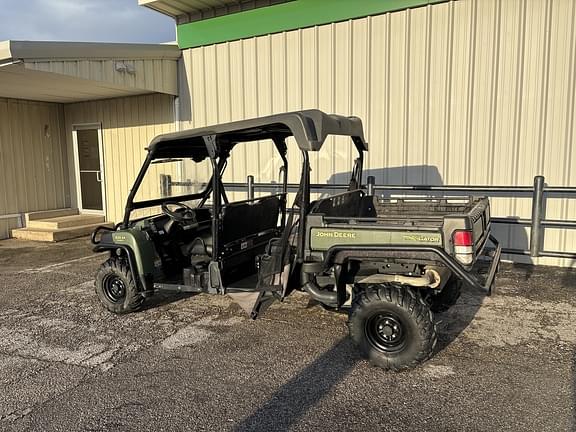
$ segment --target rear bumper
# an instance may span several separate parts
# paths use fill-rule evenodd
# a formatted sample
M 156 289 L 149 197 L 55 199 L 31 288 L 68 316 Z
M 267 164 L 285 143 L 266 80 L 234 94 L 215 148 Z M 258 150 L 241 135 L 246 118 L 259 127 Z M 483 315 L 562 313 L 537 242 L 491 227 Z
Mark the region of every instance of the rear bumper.
M 492 293 L 495 278 L 498 271 L 502 250 L 502 248 L 498 241 L 491 234 L 487 241 L 492 242 L 492 247 L 487 247 L 486 243 L 482 249 L 482 255 L 478 258 L 487 258 L 490 262 L 489 268 L 485 278 L 483 281 L 473 274 L 474 267 L 480 262 L 485 260 L 476 260 L 475 265 L 469 272 L 460 266 L 461 272 L 459 272 L 457 268 L 450 268 L 467 286 L 477 290 L 484 291 L 490 296 Z M 451 260 L 456 264 L 458 264 L 455 260 Z
M 420 258 L 426 260 L 431 260 L 443 263 L 449 269 L 470 288 L 483 292 L 490 296 L 499 265 L 501 253 L 501 245 L 491 234 L 488 239 L 492 243 L 493 247 L 484 247 L 481 258 L 488 258 L 490 265 L 486 278 L 475 275 L 472 270 L 465 268 L 453 257 L 442 248 L 431 246 L 394 245 L 372 246 L 336 246 L 327 251 L 324 267 L 328 268 L 333 264 L 342 264 L 351 259 L 363 260 L 376 259 L 381 257 L 410 259 L 411 258 Z M 484 260 L 476 260 L 477 263 Z

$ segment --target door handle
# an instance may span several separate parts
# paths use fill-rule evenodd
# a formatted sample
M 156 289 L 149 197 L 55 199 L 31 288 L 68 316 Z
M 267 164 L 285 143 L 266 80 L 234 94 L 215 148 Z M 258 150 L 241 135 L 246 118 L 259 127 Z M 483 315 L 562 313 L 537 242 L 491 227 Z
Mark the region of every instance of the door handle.
M 97 182 L 101 182 L 100 183 L 102 182 L 101 171 L 97 171 L 96 174 L 96 178 Z

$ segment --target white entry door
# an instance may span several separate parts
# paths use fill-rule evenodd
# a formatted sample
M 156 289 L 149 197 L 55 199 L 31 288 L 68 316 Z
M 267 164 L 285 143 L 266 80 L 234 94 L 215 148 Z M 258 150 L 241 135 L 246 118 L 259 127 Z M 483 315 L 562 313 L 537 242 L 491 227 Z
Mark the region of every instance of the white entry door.
M 105 214 L 105 194 L 103 168 L 103 156 L 101 134 L 101 130 L 99 125 L 93 126 L 76 126 L 73 130 L 73 136 L 75 163 L 78 209 L 85 213 Z

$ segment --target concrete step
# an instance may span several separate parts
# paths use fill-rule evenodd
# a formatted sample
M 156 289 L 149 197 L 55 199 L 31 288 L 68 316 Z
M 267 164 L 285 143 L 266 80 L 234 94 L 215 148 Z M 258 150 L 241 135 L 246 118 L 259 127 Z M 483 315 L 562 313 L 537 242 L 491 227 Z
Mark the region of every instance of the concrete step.
M 105 222 L 105 217 L 100 215 L 76 214 L 78 215 L 71 215 L 55 217 L 45 218 L 37 220 L 32 220 L 27 223 L 26 227 L 34 229 L 50 229 L 54 230 L 59 229 L 83 226 Z
M 41 211 L 35 212 L 25 213 L 25 219 L 27 227 L 30 221 L 49 218 L 53 218 L 57 217 L 75 215 L 79 214 L 78 209 L 66 208 L 62 208 L 64 209 L 60 209 Z
M 56 242 L 90 235 L 97 227 L 102 225 L 110 227 L 114 225 L 108 221 L 103 223 L 95 223 L 86 225 L 55 229 L 31 228 L 29 227 L 12 230 L 12 236 L 17 239 L 48 242 Z

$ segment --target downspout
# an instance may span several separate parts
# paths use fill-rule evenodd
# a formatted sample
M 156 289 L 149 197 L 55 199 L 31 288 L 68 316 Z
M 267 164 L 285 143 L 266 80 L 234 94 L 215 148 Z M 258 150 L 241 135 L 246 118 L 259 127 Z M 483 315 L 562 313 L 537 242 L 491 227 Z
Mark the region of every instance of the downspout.
M 180 98 L 179 96 L 175 96 L 173 105 L 174 115 L 175 131 L 178 132 L 181 130 L 180 121 L 181 123 L 181 113 Z

